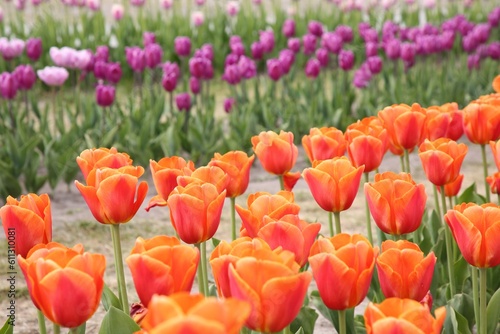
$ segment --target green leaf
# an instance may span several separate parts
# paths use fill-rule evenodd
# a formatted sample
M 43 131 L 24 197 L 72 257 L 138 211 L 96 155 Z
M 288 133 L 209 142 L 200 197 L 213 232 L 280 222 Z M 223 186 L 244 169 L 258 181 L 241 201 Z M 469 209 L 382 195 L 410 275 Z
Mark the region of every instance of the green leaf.
M 104 308 L 107 312 L 112 307 L 119 309 L 123 308 L 119 299 L 105 283 L 104 287 L 101 300 Z
M 500 312 L 500 289 L 498 289 L 493 295 L 489 301 L 487 308 L 487 333 L 490 334 L 497 333 L 496 330 L 499 326 Z
M 301 326 L 295 333 L 296 334 L 305 334 L 304 330 Z
M 3 327 L 1 328 L 0 329 L 0 334 L 13 334 L 14 332 L 14 327 L 9 323 L 10 319 L 11 318 L 7 318 L 7 319 Z
M 476 185 L 474 182 L 472 185 L 465 189 L 463 193 L 458 196 L 457 200 L 457 204 L 473 202 L 479 204 L 487 203 L 486 202 L 485 198 L 477 193 L 476 189 Z
M 313 334 L 314 330 L 315 323 L 319 315 L 315 310 L 307 306 L 303 306 L 300 310 L 299 314 L 297 316 L 293 321 L 290 326 L 292 332 L 299 332 L 301 329 L 303 334 Z
M 460 293 L 453 296 L 453 298 L 449 301 L 449 305 L 458 313 L 465 318 L 468 323 L 472 325 L 475 321 L 473 301 L 472 297 L 464 293 Z M 466 268 L 465 271 L 470 272 Z
M 338 333 L 339 327 L 339 312 L 334 310 L 329 309 L 323 302 L 320 296 L 318 291 L 313 291 L 311 294 L 310 299 L 312 303 L 321 314 L 332 324 L 333 324 Z M 346 310 L 346 334 L 355 334 L 354 321 L 354 308 Z
M 134 320 L 128 315 L 119 309 L 113 306 L 112 305 L 104 317 L 100 327 L 99 334 L 111 334 L 115 333 L 126 334 L 132 334 L 141 329 Z

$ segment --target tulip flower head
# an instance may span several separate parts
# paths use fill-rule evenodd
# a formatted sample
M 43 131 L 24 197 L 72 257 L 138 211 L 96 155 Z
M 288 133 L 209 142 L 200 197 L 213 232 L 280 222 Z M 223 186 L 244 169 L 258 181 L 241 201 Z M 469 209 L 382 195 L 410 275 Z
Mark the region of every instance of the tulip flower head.
M 246 153 L 242 151 L 231 151 L 223 155 L 214 152 L 214 156 L 207 166 L 217 166 L 225 172 L 228 178 L 226 189 L 226 197 L 236 197 L 242 195 L 248 188 L 250 171 L 252 165 L 255 158 L 254 155 L 248 157 Z
M 191 41 L 189 37 L 181 36 L 179 36 L 175 38 L 174 43 L 174 47 L 177 54 L 181 57 L 186 57 L 190 55 L 191 51 Z
M 42 53 L 43 50 L 42 45 L 42 40 L 39 38 L 29 38 L 26 42 L 26 54 L 31 61 L 37 61 L 40 57 Z
M 236 99 L 232 98 L 226 98 L 224 101 L 224 111 L 229 114 L 232 110 L 236 103 Z
M 123 5 L 119 4 L 113 4 L 111 8 L 111 14 L 113 18 L 117 21 L 119 21 L 123 18 L 124 14 L 124 9 Z
M 113 86 L 99 84 L 96 88 L 96 101 L 99 106 L 104 107 L 108 107 L 112 105 L 115 99 L 115 87 Z
M 490 141 L 490 147 L 492 151 L 494 159 L 494 161 L 497 167 L 498 171 L 500 171 L 500 140 L 496 141 Z
M 179 110 L 180 111 L 189 111 L 191 107 L 191 97 L 189 93 L 180 93 L 176 95 L 175 100 L 177 107 Z
M 236 16 L 239 12 L 240 8 L 239 7 L 239 2 L 237 1 L 229 1 L 226 6 L 226 10 L 228 15 L 232 17 Z
M 486 96 L 472 102 L 463 109 L 463 119 L 464 131 L 468 139 L 473 143 L 483 145 L 487 145 L 491 141 L 497 141 L 500 137 L 500 108 L 492 103 L 494 100 L 492 97 Z
M 199 27 L 202 25 L 203 25 L 205 19 L 202 11 L 194 11 L 191 16 L 191 20 L 193 24 L 195 27 Z
M 10 100 L 14 99 L 17 93 L 18 89 L 18 83 L 15 75 L 8 72 L 3 72 L 0 76 L 0 94 L 2 98 Z
M 40 70 L 37 70 L 37 74 L 40 79 L 46 84 L 50 86 L 62 86 L 69 76 L 69 72 L 65 68 L 48 66 Z
M 278 134 L 271 131 L 262 132 L 257 136 L 253 136 L 251 140 L 253 146 L 253 150 L 265 170 L 270 173 L 276 175 L 283 175 L 287 173 L 292 169 L 296 162 L 298 154 L 298 149 L 293 141 L 293 133 L 282 131 Z
M 302 145 L 311 164 L 317 161 L 331 159 L 335 157 L 339 157 L 345 155 L 346 145 L 346 141 L 342 132 L 334 127 L 324 127 L 320 128 L 311 128 L 308 135 L 303 136 L 302 141 Z

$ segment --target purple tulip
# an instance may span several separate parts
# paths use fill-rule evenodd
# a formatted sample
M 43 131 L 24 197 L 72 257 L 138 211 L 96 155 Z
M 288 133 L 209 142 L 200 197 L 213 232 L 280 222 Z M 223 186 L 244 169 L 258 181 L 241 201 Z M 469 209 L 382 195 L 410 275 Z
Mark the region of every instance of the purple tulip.
M 320 49 L 316 50 L 316 57 L 322 67 L 327 67 L 329 62 L 329 54 L 327 49 L 323 48 L 318 48 Z
M 112 105 L 115 99 L 115 87 L 113 86 L 108 85 L 98 84 L 96 88 L 96 101 L 99 106 L 104 107 L 108 107 Z
M 286 19 L 284 22 L 282 29 L 282 32 L 285 37 L 289 38 L 295 36 L 296 30 L 296 25 L 294 20 L 292 19 Z
M 299 38 L 290 38 L 287 43 L 288 49 L 289 49 L 295 53 L 296 53 L 300 52 L 301 45 L 300 40 Z
M 307 61 L 305 69 L 305 73 L 308 78 L 316 79 L 318 76 L 320 72 L 321 66 L 320 62 L 317 59 L 313 58 L 312 58 Z
M 211 61 L 205 58 L 199 57 L 194 57 L 189 60 L 189 69 L 191 76 L 201 79 L 206 78 L 207 76 L 207 70 L 211 65 Z
M 455 33 L 451 31 L 445 31 L 439 36 L 440 46 L 441 44 L 443 50 L 448 50 L 448 51 L 452 50 L 455 42 Z
M 325 48 L 330 52 L 334 54 L 338 54 L 342 48 L 343 44 L 342 38 L 336 33 L 332 32 L 328 32 L 322 35 L 321 46 Z
M 264 49 L 262 44 L 260 41 L 256 41 L 251 44 L 251 48 L 252 58 L 256 60 L 260 60 L 263 58 L 264 54 Z
M 135 46 L 133 47 L 127 47 L 125 48 L 126 54 L 126 58 L 127 62 L 134 72 L 143 72 L 146 66 L 146 61 L 145 52 L 139 47 Z
M 359 69 L 358 69 L 354 72 L 353 81 L 353 85 L 357 88 L 365 88 L 368 86 L 371 79 L 372 75 L 365 62 Z
M 499 60 L 500 58 L 500 42 L 493 42 L 488 45 L 488 55 L 491 59 L 495 60 Z
M 30 60 L 34 62 L 38 60 L 40 57 L 42 53 L 43 49 L 42 44 L 42 40 L 39 38 L 29 38 L 26 42 L 26 54 Z
M 213 47 L 211 44 L 205 44 L 201 47 L 200 51 L 201 50 L 202 57 L 207 59 L 211 61 L 213 61 L 214 54 Z
M 237 35 L 232 35 L 234 36 L 230 36 L 229 43 L 229 45 L 236 44 L 241 44 L 243 43 L 241 37 Z
M 488 21 L 489 25 L 493 28 L 497 28 L 499 26 L 500 22 L 500 7 L 496 7 L 489 13 L 488 17 Z
M 242 78 L 246 79 L 250 79 L 256 76 L 257 74 L 257 68 L 255 62 L 251 59 L 245 56 L 241 56 L 238 62 L 238 66 L 239 72 Z
M 281 63 L 281 66 L 282 74 L 287 75 L 290 71 L 292 66 L 295 61 L 295 55 L 292 50 L 285 49 L 281 51 L 280 50 L 279 56 L 278 58 Z
M 151 44 L 157 43 L 156 42 L 156 37 L 155 33 L 151 32 L 144 32 L 143 35 L 143 46 L 146 47 Z
M 156 43 L 151 43 L 146 46 L 144 50 L 144 54 L 146 66 L 151 69 L 153 69 L 160 65 L 162 60 L 163 55 L 163 51 L 160 45 Z
M 162 78 L 162 85 L 166 92 L 173 92 L 175 89 L 177 85 L 177 81 L 178 77 L 174 72 L 165 72 Z
M 121 66 L 119 62 L 114 62 L 106 64 L 105 71 L 105 77 L 107 81 L 111 83 L 116 84 L 121 80 L 122 75 L 122 71 Z
M 377 43 L 369 42 L 368 41 L 365 45 L 365 54 L 367 58 L 375 56 L 378 54 L 378 47 Z
M 309 34 L 307 34 L 303 36 L 304 54 L 309 55 L 313 54 L 314 53 L 316 49 L 317 39 L 315 35 Z
M 181 72 L 178 64 L 174 62 L 170 62 L 168 61 L 164 63 L 163 68 L 164 73 L 173 73 L 177 78 L 180 77 Z
M 348 43 L 352 42 L 353 38 L 353 31 L 351 27 L 344 25 L 339 25 L 335 30 L 335 32 L 339 34 L 341 37 L 344 43 Z
M 486 42 L 489 38 L 490 36 L 491 28 L 489 24 L 487 23 L 483 23 L 475 26 L 471 33 L 474 37 L 477 40 L 478 44 L 482 44 Z
M 360 33 L 361 38 L 367 43 L 369 42 L 378 43 L 378 35 L 377 31 L 373 28 L 369 28 L 361 32 Z
M 354 53 L 350 50 L 341 50 L 339 54 L 338 60 L 339 66 L 342 70 L 347 71 L 352 69 L 354 65 Z
M 1 96 L 5 99 L 11 100 L 14 99 L 17 93 L 18 85 L 16 79 L 14 75 L 8 72 L 3 72 L 0 76 L 0 92 Z
M 321 23 L 313 20 L 309 22 L 307 27 L 309 33 L 316 36 L 317 37 L 321 37 L 323 34 L 323 27 Z
M 18 65 L 20 66 L 16 67 L 12 74 L 15 78 L 17 82 L 17 86 L 19 90 L 30 90 L 33 86 L 36 81 L 36 74 L 31 65 Z
M 177 107 L 180 111 L 189 111 L 189 110 L 191 107 L 191 97 L 189 93 L 180 93 L 176 95 L 175 100 Z
M 396 39 L 392 39 L 387 41 L 384 45 L 384 49 L 386 54 L 389 59 L 394 60 L 399 58 L 400 57 L 401 49 L 400 41 Z
M 224 66 L 227 67 L 227 66 L 237 64 L 237 63 L 239 60 L 239 56 L 234 54 L 228 54 L 226 57 Z
M 364 31 L 371 28 L 371 27 L 370 23 L 366 22 L 360 22 L 358 25 L 358 32 L 361 36 L 362 35 Z
M 467 66 L 470 71 L 476 69 L 478 70 L 480 67 L 480 61 L 481 59 L 479 55 L 477 54 L 472 54 L 474 55 L 469 55 L 467 61 Z
M 37 70 L 37 74 L 40 79 L 45 83 L 50 86 L 62 86 L 67 79 L 69 75 L 68 71 L 65 68 L 48 66 L 40 70 Z
M 382 29 L 382 36 L 385 37 L 383 40 L 387 39 L 391 39 L 395 38 L 399 31 L 399 26 L 393 22 L 391 21 L 386 21 L 383 26 Z
M 260 35 L 259 40 L 262 43 L 265 55 L 266 54 L 270 53 L 273 51 L 275 44 L 274 32 L 271 30 L 268 30 L 264 31 L 260 31 Z
M 190 77 L 189 84 L 190 89 L 192 93 L 196 95 L 200 93 L 201 89 L 201 87 L 199 79 L 195 77 Z
M 463 37 L 462 42 L 462 46 L 464 50 L 465 51 L 469 53 L 474 51 L 479 45 L 479 41 L 475 38 L 474 34 L 468 34 L 467 36 Z
M 373 56 L 368 58 L 367 57 L 366 63 L 368 68 L 372 74 L 377 74 L 381 72 L 383 66 L 383 62 L 381 58 L 378 56 Z
M 245 48 L 242 42 L 238 43 L 235 42 L 235 43 L 230 44 L 231 53 L 232 53 L 238 56 L 241 56 L 245 54 Z
M 283 73 L 282 72 L 282 65 L 280 60 L 275 58 L 270 58 L 272 59 L 268 59 L 266 63 L 267 67 L 267 71 L 270 78 L 274 81 L 278 81 L 281 77 Z
M 414 44 L 412 43 L 404 42 L 406 43 L 401 44 L 400 52 L 400 56 L 402 60 L 406 63 L 414 63 L 416 54 L 416 48 Z
M 95 62 L 93 71 L 95 78 L 99 79 L 104 80 L 106 79 L 107 69 L 107 63 L 101 60 L 99 60 Z
M 189 37 L 181 36 L 179 36 L 175 38 L 174 43 L 174 47 L 176 52 L 178 56 L 183 57 L 187 57 L 190 55 L 191 51 L 191 41 Z
M 109 60 L 109 50 L 108 46 L 104 45 L 100 45 L 102 46 L 97 46 L 96 51 L 94 56 L 96 61 L 100 60 L 106 62 L 110 61 Z
M 231 85 L 235 85 L 241 82 L 241 76 L 238 65 L 237 64 L 233 64 L 225 67 L 225 69 L 222 78 L 224 80 Z
M 233 108 L 236 103 L 236 100 L 233 98 L 226 98 L 224 101 L 224 109 L 226 113 L 230 113 L 231 112 Z
M 87 65 L 83 71 L 89 73 L 94 71 L 95 61 L 96 61 L 95 58 L 94 53 L 93 55 L 92 50 L 88 49 L 87 50 L 88 53 L 90 57 L 89 63 L 88 61 Z

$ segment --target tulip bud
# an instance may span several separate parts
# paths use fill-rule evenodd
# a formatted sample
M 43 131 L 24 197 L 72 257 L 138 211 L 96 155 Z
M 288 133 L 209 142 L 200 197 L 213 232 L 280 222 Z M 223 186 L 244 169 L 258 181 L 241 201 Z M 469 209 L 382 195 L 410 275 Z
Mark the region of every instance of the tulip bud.
M 294 20 L 292 19 L 286 19 L 284 23 L 282 28 L 282 32 L 285 37 L 289 38 L 295 36 L 296 30 L 296 25 Z
M 163 51 L 161 47 L 156 43 L 151 43 L 146 46 L 144 50 L 144 54 L 146 66 L 151 69 L 153 69 L 158 66 L 161 62 L 163 55 Z
M 26 54 L 31 61 L 36 61 L 40 58 L 42 51 L 42 40 L 39 38 L 29 38 L 26 42 Z
M 339 60 L 338 58 L 340 68 L 345 71 L 348 71 L 352 69 L 354 65 L 354 53 L 350 50 L 341 50 L 339 54 Z
M 191 106 L 191 96 L 188 94 L 190 93 L 180 93 L 175 97 L 175 101 L 178 109 L 181 111 L 189 111 L 189 110 Z
M 269 77 L 274 81 L 276 81 L 280 79 L 283 73 L 282 72 L 282 65 L 280 60 L 275 58 L 271 59 L 269 59 L 266 64 Z
M 162 78 L 162 85 L 166 92 L 173 92 L 175 89 L 177 85 L 177 77 L 174 73 L 170 72 L 171 73 L 165 73 Z
M 106 64 L 105 71 L 105 76 L 106 80 L 110 82 L 110 83 L 117 84 L 120 80 L 122 76 L 122 71 L 121 66 L 119 62 L 113 62 L 115 63 L 110 63 Z
M 195 77 L 191 77 L 189 81 L 189 86 L 192 93 L 195 94 L 195 95 L 200 93 L 201 88 L 200 81 Z
M 191 41 L 189 37 L 181 36 L 179 36 L 175 38 L 174 43 L 174 47 L 176 52 L 178 56 L 182 57 L 186 57 L 190 55 L 191 51 Z
M 104 107 L 108 107 L 112 105 L 115 99 L 115 88 L 112 86 L 105 85 L 99 84 L 96 88 L 96 101 L 99 106 Z
M 226 113 L 230 113 L 231 112 L 233 108 L 236 103 L 236 100 L 233 98 L 226 98 L 224 101 L 224 109 Z
M 306 62 L 305 72 L 307 77 L 309 78 L 316 79 L 318 76 L 319 75 L 321 66 L 319 61 L 316 59 L 312 58 L 308 60 L 307 64 Z
M 197 27 L 203 25 L 204 21 L 204 16 L 203 12 L 199 11 L 196 11 L 192 13 L 191 20 L 194 26 Z
M 0 76 L 0 92 L 1 96 L 5 99 L 11 100 L 15 98 L 17 92 L 18 86 L 15 76 L 8 72 L 3 72 Z
M 238 65 L 236 64 L 232 64 L 234 65 L 229 65 L 225 67 L 224 73 L 222 78 L 231 85 L 233 85 L 238 84 L 241 80 L 241 76 Z
M 251 44 L 251 49 L 252 57 L 256 60 L 260 60 L 263 58 L 264 52 L 263 46 L 261 42 L 260 41 L 256 41 Z
M 328 50 L 324 48 L 319 48 L 316 52 L 316 57 L 322 67 L 327 67 L 329 62 L 329 57 Z
M 36 80 L 36 75 L 33 69 L 30 65 L 19 65 L 14 71 L 12 74 L 16 79 L 18 85 L 18 89 L 21 90 L 27 90 L 31 89 L 34 84 Z
M 366 61 L 367 64 L 369 69 L 372 74 L 377 74 L 381 72 L 383 64 L 382 59 L 378 56 L 372 56 L 374 57 L 369 57 Z
M 321 23 L 317 21 L 310 21 L 308 24 L 308 31 L 309 33 L 314 35 L 317 37 L 321 37 L 323 34 L 323 28 Z
M 313 54 L 315 52 L 316 48 L 317 39 L 315 35 L 309 34 L 307 34 L 303 36 L 304 52 L 304 54 L 309 55 Z
M 339 34 L 332 32 L 328 32 L 324 34 L 323 34 L 321 42 L 322 47 L 326 48 L 329 52 L 336 54 L 338 54 L 342 48 L 343 44 L 342 38 Z
M 118 21 L 122 19 L 124 15 L 124 7 L 120 4 L 113 4 L 111 8 L 111 13 L 113 18 L 117 21 Z
M 288 74 L 290 71 L 292 66 L 295 61 L 295 55 L 291 50 L 285 49 L 280 52 L 278 60 L 281 62 L 281 67 L 283 75 L 284 74 Z
M 298 38 L 290 38 L 287 43 L 288 48 L 295 53 L 298 53 L 300 50 L 301 45 L 300 43 L 300 39 Z

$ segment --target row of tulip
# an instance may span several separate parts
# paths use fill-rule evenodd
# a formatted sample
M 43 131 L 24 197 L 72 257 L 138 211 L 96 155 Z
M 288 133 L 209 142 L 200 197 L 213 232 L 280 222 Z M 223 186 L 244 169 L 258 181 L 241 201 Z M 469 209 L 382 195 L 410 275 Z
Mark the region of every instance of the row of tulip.
M 312 167 L 292 173 L 299 153 L 290 132 L 262 132 L 251 140 L 254 153 L 266 171 L 279 177 L 282 190 L 275 194 L 259 192 L 248 195 L 246 208 L 236 204 L 235 199 L 246 191 L 254 158 L 241 151 L 216 154 L 207 166 L 195 168 L 194 163 L 179 157 L 167 157 L 149 164 L 158 195 L 150 200 L 146 210 L 168 205 L 172 225 L 178 237 L 159 236 L 148 239 L 139 238 L 125 261 L 129 267 L 140 303 L 129 308 L 120 240 L 120 225 L 133 219 L 146 197 L 149 184 L 139 180 L 145 168 L 135 165 L 128 154 L 105 148 L 84 150 L 76 159 L 85 182 L 74 182 L 97 222 L 110 226 L 113 243 L 119 298 L 104 286 L 103 278 L 106 262 L 103 255 L 85 253 L 81 244 L 71 248 L 52 242 L 52 221 L 49 195 L 23 195 L 20 200 L 10 197 L 0 211 L 0 216 L 6 235 L 13 229 L 18 237 L 14 250 L 26 280 L 31 299 L 39 311 L 40 332 L 45 333 L 44 316 L 53 322 L 57 332 L 62 325 L 74 333 L 85 332 L 85 322 L 95 313 L 102 294 L 107 312 L 101 330 L 105 334 L 121 325 L 125 333 L 183 333 L 189 330 L 235 333 L 250 330 L 262 332 L 312 332 L 316 317 L 294 321 L 298 314 L 309 308 L 308 300 L 333 321 L 341 334 L 354 330 L 352 310 L 368 296 L 372 301 L 364 311 L 364 327 L 367 333 L 384 333 L 401 330 L 440 333 L 443 327 L 447 331 L 470 331 L 474 325 L 480 334 L 494 333 L 498 326 L 500 297 L 498 277 L 500 250 L 494 240 L 499 239 L 500 206 L 490 200 L 490 192 L 498 194 L 499 172 L 488 177 L 486 146 L 490 145 L 495 164 L 500 172 L 500 76 L 492 84 L 497 93 L 479 97 L 461 111 L 451 105 L 426 109 L 418 105 L 394 105 L 379 111 L 378 116 L 366 118 L 350 125 L 344 133 L 334 128 L 314 128 L 301 140 Z M 459 202 L 457 195 L 461 187 L 460 169 L 468 149 L 466 144 L 456 142 L 464 132 L 471 144 L 481 145 L 484 160 L 485 204 Z M 294 202 L 293 186 L 302 175 L 316 203 L 329 214 L 329 232 L 320 232 L 323 224 L 306 222 L 299 217 L 300 206 Z M 350 209 L 364 174 L 367 212 L 366 236 L 343 233 L 340 214 Z M 416 147 L 426 176 L 434 188 L 436 227 L 424 218 L 427 197 L 424 186 L 413 181 L 408 156 Z M 206 244 L 218 230 L 225 198 L 230 198 L 232 217 L 232 242 L 220 241 L 208 257 Z M 377 172 L 388 150 L 402 158 L 401 173 Z M 472 311 L 456 305 L 455 300 L 473 299 Z M 371 216 L 380 230 L 378 241 L 372 237 Z M 220 299 L 202 297 L 210 295 L 211 276 Z M 313 277 L 319 292 L 306 298 Z M 190 295 L 196 272 L 200 295 Z M 447 208 L 446 197 L 457 205 Z M 68 312 L 68 304 L 78 311 Z M 369 173 L 376 171 L 372 182 Z M 235 212 L 242 223 L 237 225 Z

